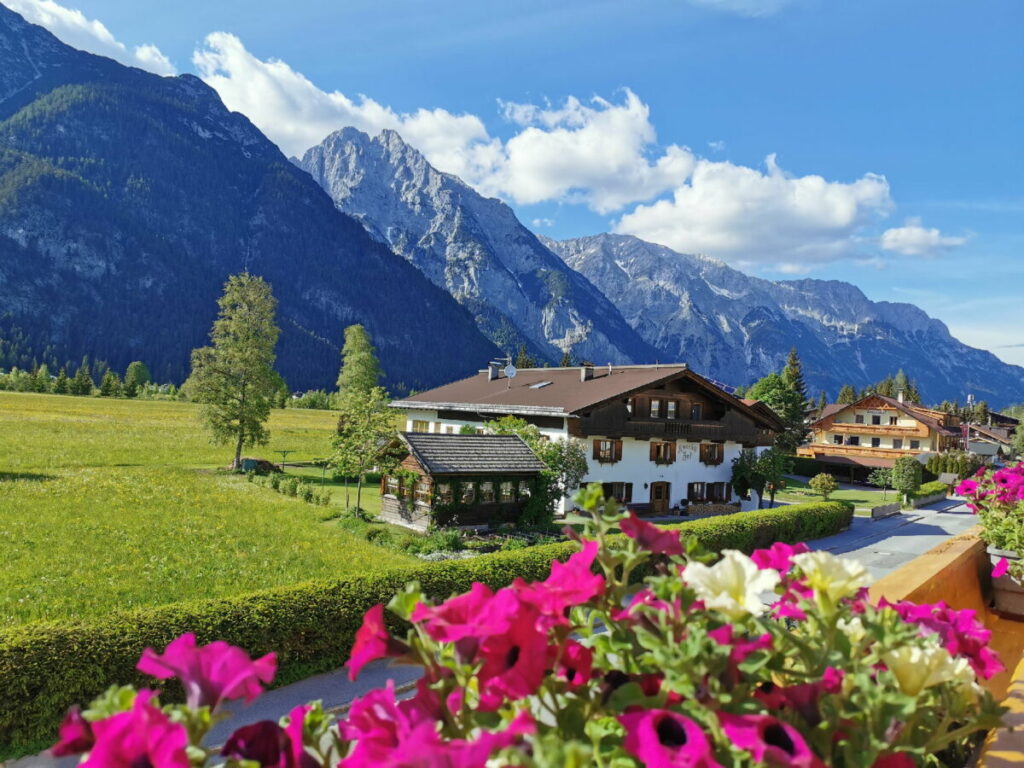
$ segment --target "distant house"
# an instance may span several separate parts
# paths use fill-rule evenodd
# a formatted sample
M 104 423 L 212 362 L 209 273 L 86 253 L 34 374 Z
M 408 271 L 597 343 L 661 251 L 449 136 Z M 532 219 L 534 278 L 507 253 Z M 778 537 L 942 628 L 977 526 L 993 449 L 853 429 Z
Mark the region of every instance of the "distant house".
M 386 521 L 425 531 L 435 520 L 445 525 L 490 526 L 516 521 L 535 491 L 537 478 L 545 466 L 521 438 L 515 435 L 477 435 L 410 433 L 398 434 L 406 453 L 397 470 L 381 478 L 381 518 Z
M 689 504 L 732 502 L 731 463 L 744 447 L 761 449 L 771 445 L 782 423 L 770 409 L 757 402 L 738 399 L 682 365 L 664 365 L 520 369 L 512 379 L 506 378 L 499 365 L 492 365 L 477 375 L 393 402 L 392 407 L 404 411 L 409 433 L 452 434 L 469 427 L 482 430 L 484 422 L 510 415 L 525 419 L 550 440 L 577 438 L 586 442 L 588 470 L 584 483 L 597 482 L 604 486 L 606 495 L 653 515 L 664 515 Z M 756 506 L 757 498 L 744 501 L 744 507 Z M 570 499 L 564 499 L 562 509 L 571 505 Z
M 998 427 L 999 426 L 985 426 L 973 424 L 963 426 L 967 436 L 967 445 L 970 452 L 987 459 L 991 458 L 1012 457 L 1012 430 Z
M 899 456 L 937 453 L 960 448 L 962 444 L 960 417 L 906 402 L 902 399 L 871 394 L 851 404 L 829 404 L 817 420 L 810 424 L 812 435 L 810 442 L 798 448 L 798 455 L 816 459 L 837 474 L 849 476 L 851 480 L 862 479 L 874 468 L 890 468 Z

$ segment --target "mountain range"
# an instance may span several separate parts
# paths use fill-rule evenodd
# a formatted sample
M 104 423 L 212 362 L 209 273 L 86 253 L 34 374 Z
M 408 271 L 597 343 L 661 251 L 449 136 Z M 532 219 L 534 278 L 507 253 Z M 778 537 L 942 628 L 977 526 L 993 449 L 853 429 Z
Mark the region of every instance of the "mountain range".
M 122 370 L 133 358 L 146 361 L 160 380 L 184 380 L 192 347 L 204 346 L 227 275 L 247 269 L 268 279 L 278 300 L 279 370 L 293 388 L 331 386 L 340 365 L 339 348 L 344 326 L 361 321 L 373 336 L 390 384 L 423 388 L 474 371 L 499 352 L 477 329 L 470 314 L 408 262 L 371 237 L 359 222 L 339 211 L 320 186 L 288 160 L 245 116 L 227 110 L 214 90 L 194 76 L 161 77 L 68 47 L 0 4 L 0 338 L 14 339 L 0 365 L 76 362 L 86 354 Z
M 345 127 L 291 162 L 244 116 L 226 109 L 215 91 L 194 76 L 161 77 L 74 49 L 0 5 L 0 366 L 62 363 L 90 355 L 122 369 L 134 358 L 146 361 L 160 380 L 183 380 L 191 349 L 204 344 L 225 277 L 245 269 L 268 279 L 279 302 L 279 370 L 294 389 L 331 387 L 337 372 L 342 327 L 358 321 L 370 329 L 392 388 L 422 388 L 463 376 L 522 344 L 541 362 L 556 364 L 566 355 L 600 364 L 682 361 L 720 381 L 741 386 L 781 366 L 790 347 L 799 349 L 811 389 L 835 393 L 843 383 L 865 386 L 903 367 L 931 402 L 973 395 L 996 406 L 1024 399 L 1024 369 L 956 341 L 944 324 L 912 305 L 871 301 L 851 283 L 814 280 L 772 281 L 749 276 L 709 257 L 682 254 L 635 238 L 609 234 L 559 241 L 536 236 L 499 200 L 483 197 L 457 177 L 437 171 L 393 130 L 373 136 Z

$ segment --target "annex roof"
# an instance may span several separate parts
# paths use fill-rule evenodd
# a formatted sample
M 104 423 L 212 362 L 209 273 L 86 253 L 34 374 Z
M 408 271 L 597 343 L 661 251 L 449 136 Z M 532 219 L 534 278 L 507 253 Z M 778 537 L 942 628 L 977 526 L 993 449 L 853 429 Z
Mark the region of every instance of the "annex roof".
M 692 371 L 684 364 L 595 367 L 591 377 L 583 380 L 580 367 L 520 369 L 514 378 L 509 379 L 500 373 L 492 379 L 486 370 L 473 376 L 395 401 L 391 404 L 394 408 L 463 410 L 484 413 L 573 417 L 608 402 L 672 380 L 685 378 L 772 429 L 778 430 L 782 425 L 770 409 L 754 406 L 733 396 Z
M 400 437 L 422 468 L 431 475 L 535 474 L 545 469 L 545 465 L 518 435 L 474 435 L 401 432 Z
M 892 468 L 896 460 L 883 458 L 842 455 L 833 455 L 818 453 L 813 457 L 818 461 L 827 464 L 847 466 L 855 466 L 871 468 Z

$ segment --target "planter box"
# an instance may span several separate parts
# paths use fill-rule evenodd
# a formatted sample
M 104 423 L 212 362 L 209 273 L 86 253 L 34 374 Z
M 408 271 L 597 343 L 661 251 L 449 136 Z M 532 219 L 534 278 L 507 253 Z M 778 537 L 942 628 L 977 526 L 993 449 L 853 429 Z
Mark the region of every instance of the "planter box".
M 1013 577 L 1008 573 L 992 580 L 992 589 L 995 609 L 1001 613 L 1017 618 L 1024 618 L 1024 587 Z M 990 562 L 993 568 L 1003 557 L 1013 563 L 1019 559 L 1015 552 L 1002 550 L 990 546 L 987 550 Z
M 947 498 L 947 494 L 943 493 L 937 493 L 932 495 L 916 499 L 912 499 L 909 505 L 912 508 L 916 509 L 936 502 L 945 500 Z
M 898 514 L 901 512 L 902 506 L 898 501 L 890 504 L 882 505 L 871 508 L 871 515 L 872 519 L 878 519 Z

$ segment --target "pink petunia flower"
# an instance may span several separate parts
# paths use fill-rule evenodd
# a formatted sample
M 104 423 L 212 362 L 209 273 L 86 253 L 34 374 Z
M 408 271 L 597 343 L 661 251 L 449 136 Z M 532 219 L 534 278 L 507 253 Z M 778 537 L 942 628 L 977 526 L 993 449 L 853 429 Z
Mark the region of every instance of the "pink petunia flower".
M 992 570 L 991 577 L 994 579 L 998 579 L 1007 573 L 1009 569 L 1009 561 L 1003 556 Z
M 667 710 L 653 709 L 628 712 L 618 717 L 625 730 L 624 749 L 647 768 L 722 768 L 714 756 L 712 745 L 698 723 L 677 713 Z
M 599 550 L 598 541 L 584 541 L 582 551 L 573 554 L 565 563 L 556 560 L 552 562 L 550 574 L 545 581 L 527 584 L 518 578 L 511 588 L 518 593 L 523 601 L 533 604 L 544 615 L 557 618 L 561 622 L 568 608 L 581 605 L 604 593 L 605 583 L 603 575 L 594 573 L 591 569 Z
M 194 633 L 186 633 L 170 643 L 162 655 L 149 648 L 145 649 L 137 665 L 137 669 L 158 679 L 178 678 L 185 690 L 187 703 L 192 708 L 208 706 L 214 709 L 223 701 L 242 697 L 251 702 L 263 692 L 263 685 L 272 681 L 276 673 L 276 653 L 270 653 L 254 661 L 244 650 L 220 640 L 203 646 L 197 646 Z
M 812 727 L 818 725 L 822 719 L 819 703 L 822 694 L 837 694 L 841 689 L 844 672 L 833 667 L 827 667 L 820 681 L 782 687 L 766 684 L 762 685 L 754 695 L 763 704 L 771 710 L 789 709 L 796 712 Z
M 144 689 L 138 692 L 131 709 L 91 724 L 96 739 L 86 760 L 81 763 L 82 768 L 190 768 L 190 762 L 187 756 L 188 734 L 182 724 L 174 723 L 159 709 L 150 702 L 156 692 Z
M 479 674 L 480 688 L 480 710 L 485 711 L 495 711 L 506 700 L 518 700 L 535 693 L 543 681 L 547 668 L 549 646 L 547 633 L 541 621 L 541 616 L 533 606 L 527 603 L 522 603 L 515 622 L 505 634 L 488 636 L 481 641 L 477 657 L 483 661 Z
M 877 758 L 872 764 L 871 768 L 916 768 L 916 763 L 911 756 L 906 753 L 888 753 Z
M 567 681 L 571 687 L 577 687 L 587 682 L 592 677 L 593 651 L 574 640 L 570 639 L 564 642 L 555 672 L 557 676 Z
M 80 708 L 75 704 L 67 713 L 60 727 L 58 742 L 50 749 L 50 754 L 56 757 L 60 757 L 81 754 L 89 751 L 96 740 L 90 723 L 82 716 Z
M 382 604 L 377 604 L 366 612 L 361 626 L 356 635 L 354 644 L 348 663 L 350 680 L 355 680 L 359 672 L 367 663 L 384 658 L 401 656 L 408 650 L 408 646 L 392 637 L 388 631 L 384 622 L 384 608 Z
M 507 604 L 495 600 L 495 595 L 490 588 L 480 582 L 474 582 L 469 592 L 451 598 L 437 607 L 421 603 L 414 608 L 410 618 L 415 623 L 422 623 L 428 635 L 438 642 L 457 642 L 466 638 L 477 638 L 507 632 L 515 617 L 514 613 L 506 609 L 515 607 L 515 603 Z
M 775 570 L 784 575 L 792 568 L 792 556 L 810 551 L 808 545 L 802 542 L 794 545 L 790 545 L 780 542 L 776 542 L 770 548 L 755 550 L 750 557 L 761 570 L 770 569 Z
M 621 532 L 632 539 L 636 540 L 641 549 L 648 551 L 654 554 L 671 555 L 682 555 L 681 533 L 677 530 L 664 530 L 639 518 L 635 512 L 630 512 L 628 517 L 622 520 L 619 524 Z
M 289 724 L 286 729 L 271 721 L 261 721 L 237 729 L 228 739 L 220 752 L 223 756 L 239 761 L 244 760 L 255 761 L 263 768 L 319 768 L 319 762 L 304 749 L 302 734 L 305 716 L 311 707 L 305 706 L 298 706 L 291 711 Z
M 793 726 L 766 715 L 738 715 L 727 713 L 718 713 L 719 720 L 728 739 L 737 747 L 750 753 L 756 762 L 781 768 L 825 768 L 825 764 L 814 754 L 801 735 Z

